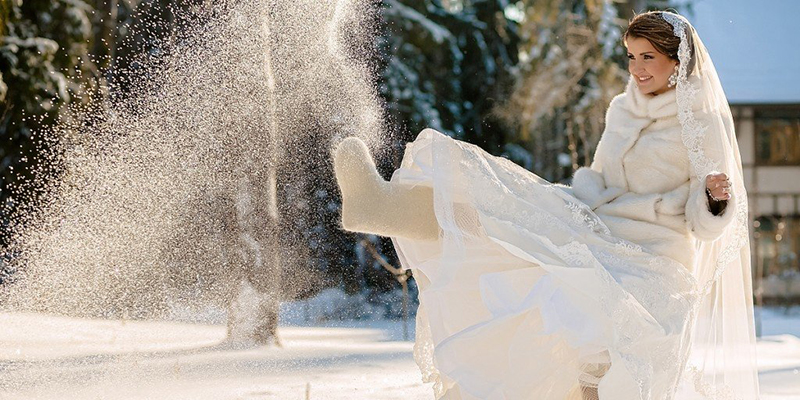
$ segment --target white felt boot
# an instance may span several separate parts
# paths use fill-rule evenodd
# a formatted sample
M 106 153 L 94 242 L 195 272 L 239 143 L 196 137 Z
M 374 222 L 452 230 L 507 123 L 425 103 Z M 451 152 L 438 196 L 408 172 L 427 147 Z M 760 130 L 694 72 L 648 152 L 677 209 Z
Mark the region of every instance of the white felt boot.
M 419 240 L 436 240 L 439 235 L 439 227 L 435 216 L 433 202 L 433 193 L 431 188 L 418 186 L 413 187 L 385 181 L 378 173 L 370 152 L 364 142 L 353 137 L 344 140 L 337 148 L 334 155 L 334 168 L 337 180 L 342 193 L 342 222 L 344 229 L 350 231 L 368 233 L 392 237 L 402 237 Z

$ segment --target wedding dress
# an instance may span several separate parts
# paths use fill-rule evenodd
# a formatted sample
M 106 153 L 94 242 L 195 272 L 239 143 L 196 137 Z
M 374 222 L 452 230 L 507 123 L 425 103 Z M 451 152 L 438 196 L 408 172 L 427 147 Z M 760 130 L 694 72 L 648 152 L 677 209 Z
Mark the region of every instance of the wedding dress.
M 407 147 L 402 163 L 389 182 L 370 182 L 375 193 L 387 190 L 409 194 L 401 200 L 396 195 L 361 203 L 362 219 L 354 220 L 353 190 L 343 185 L 345 229 L 391 235 L 403 266 L 412 270 L 420 291 L 414 354 L 425 381 L 433 382 L 436 399 L 581 399 L 589 393 L 602 399 L 754 399 L 759 397 L 753 350 L 752 298 L 747 231 L 747 202 L 730 111 L 709 57 L 688 21 L 675 14 L 663 13 L 681 40 L 681 62 L 677 89 L 651 98 L 640 93 L 633 82 L 609 105 L 607 124 L 591 166 L 576 171 L 572 186 L 553 184 L 507 160 L 427 128 Z M 706 201 L 704 177 L 715 170 L 725 172 L 732 180 L 733 196 L 721 214 L 712 214 Z M 387 227 L 401 225 L 403 217 L 410 221 L 412 235 Z M 391 212 L 400 216 L 382 226 L 374 221 Z M 337 174 L 341 184 L 347 171 L 340 164 Z M 689 50 L 697 62 L 689 63 Z

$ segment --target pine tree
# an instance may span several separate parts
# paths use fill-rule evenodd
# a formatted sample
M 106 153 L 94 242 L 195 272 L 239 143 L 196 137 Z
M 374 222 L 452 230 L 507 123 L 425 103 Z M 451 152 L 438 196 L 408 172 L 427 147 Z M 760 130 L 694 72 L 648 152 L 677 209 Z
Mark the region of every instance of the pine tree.
M 498 101 L 506 96 L 513 82 L 510 71 L 517 62 L 519 39 L 517 22 L 505 14 L 511 2 L 500 0 L 488 0 L 465 2 L 425 0 L 386 0 L 384 4 L 384 16 L 388 27 L 381 44 L 385 57 L 380 89 L 389 107 L 389 115 L 400 131 L 398 138 L 405 143 L 423 129 L 429 127 L 458 138 L 478 144 L 497 154 L 506 138 L 506 130 L 492 112 Z
M 0 188 L 3 232 L 2 243 L 6 242 L 11 215 L 34 200 L 37 189 L 43 186 L 41 168 L 45 168 L 46 162 L 40 163 L 39 159 L 47 154 L 49 146 L 42 133 L 55 125 L 64 114 L 65 105 L 72 103 L 88 103 L 96 87 L 97 70 L 89 51 L 91 40 L 91 7 L 82 1 L 56 2 L 46 0 L 4 1 L 0 5 L 0 13 L 3 17 L 2 38 L 0 45 Z

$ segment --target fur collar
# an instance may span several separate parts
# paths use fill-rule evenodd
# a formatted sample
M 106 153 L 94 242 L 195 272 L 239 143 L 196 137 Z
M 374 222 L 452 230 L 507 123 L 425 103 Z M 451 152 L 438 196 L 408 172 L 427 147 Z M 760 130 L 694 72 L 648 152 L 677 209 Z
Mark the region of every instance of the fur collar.
M 673 89 L 659 95 L 654 96 L 645 94 L 639 91 L 632 75 L 628 81 L 625 92 L 622 95 L 624 100 L 619 104 L 633 115 L 637 117 L 655 120 L 677 116 L 676 90 Z M 702 108 L 702 96 L 699 94 L 695 96 L 695 101 L 692 108 L 695 110 Z M 695 76 L 691 76 L 689 79 L 694 86 L 698 87 L 702 90 L 699 79 Z
M 666 92 L 655 96 L 642 93 L 637 87 L 632 75 L 628 82 L 625 93 L 625 101 L 622 105 L 636 116 L 651 119 L 657 119 L 669 117 L 677 115 L 676 90 L 669 90 Z

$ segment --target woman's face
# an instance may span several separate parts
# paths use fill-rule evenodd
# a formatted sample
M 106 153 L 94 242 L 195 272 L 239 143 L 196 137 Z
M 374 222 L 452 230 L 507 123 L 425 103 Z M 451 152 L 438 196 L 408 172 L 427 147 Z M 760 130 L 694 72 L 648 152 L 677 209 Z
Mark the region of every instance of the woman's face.
M 670 76 L 675 70 L 675 66 L 679 63 L 666 55 L 657 51 L 648 39 L 637 37 L 629 37 L 626 41 L 629 62 L 628 69 L 638 86 L 638 88 L 642 93 L 656 95 L 663 93 L 671 89 L 668 85 Z

